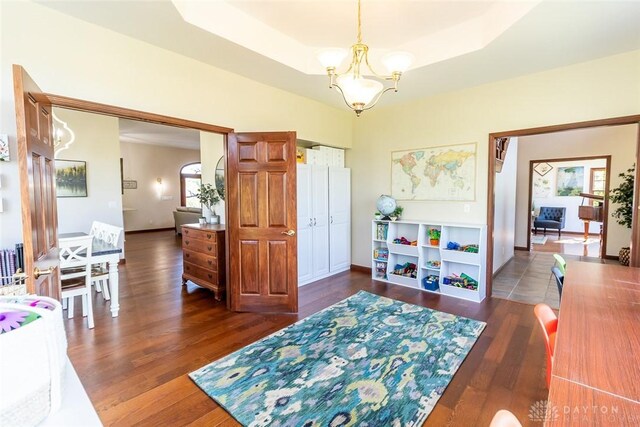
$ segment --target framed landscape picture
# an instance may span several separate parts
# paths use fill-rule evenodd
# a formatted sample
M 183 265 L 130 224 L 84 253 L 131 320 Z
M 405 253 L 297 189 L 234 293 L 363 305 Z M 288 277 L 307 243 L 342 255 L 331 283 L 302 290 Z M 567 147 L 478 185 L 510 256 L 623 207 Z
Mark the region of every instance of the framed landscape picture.
M 584 166 L 579 166 L 577 167 L 558 167 L 557 175 L 556 194 L 558 196 L 579 196 L 584 190 Z
M 85 161 L 68 160 L 55 160 L 56 174 L 56 189 L 57 197 L 87 197 L 87 186 L 86 163 Z

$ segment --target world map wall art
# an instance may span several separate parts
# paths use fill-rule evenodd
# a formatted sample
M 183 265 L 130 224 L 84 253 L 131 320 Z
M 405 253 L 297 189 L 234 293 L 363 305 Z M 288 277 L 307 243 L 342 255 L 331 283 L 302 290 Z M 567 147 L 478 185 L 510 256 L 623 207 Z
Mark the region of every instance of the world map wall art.
M 477 148 L 477 143 L 469 143 L 392 152 L 391 173 L 392 195 L 396 200 L 439 201 L 475 201 Z

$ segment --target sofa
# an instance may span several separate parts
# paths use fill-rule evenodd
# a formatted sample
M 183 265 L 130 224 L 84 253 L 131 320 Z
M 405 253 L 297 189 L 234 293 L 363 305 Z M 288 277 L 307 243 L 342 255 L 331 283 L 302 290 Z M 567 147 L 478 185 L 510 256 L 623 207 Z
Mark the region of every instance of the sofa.
M 561 230 L 565 227 L 566 211 L 566 207 L 541 207 L 539 215 L 534 219 L 534 233 L 537 234 L 537 228 L 543 228 L 545 236 L 547 229 L 557 229 L 559 239 L 561 236 Z
M 189 224 L 198 223 L 199 219 L 202 215 L 202 208 L 186 207 L 177 207 L 173 213 L 175 225 L 175 230 L 176 234 L 181 234 L 181 227 L 185 224 Z

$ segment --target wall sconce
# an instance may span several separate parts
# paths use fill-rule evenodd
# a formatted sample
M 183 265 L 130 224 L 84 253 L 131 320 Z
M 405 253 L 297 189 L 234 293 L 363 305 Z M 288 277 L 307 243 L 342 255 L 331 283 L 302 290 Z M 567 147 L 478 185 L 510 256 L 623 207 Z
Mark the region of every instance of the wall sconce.
M 157 178 L 156 181 L 156 190 L 159 198 L 162 198 L 164 191 L 164 186 L 162 178 Z

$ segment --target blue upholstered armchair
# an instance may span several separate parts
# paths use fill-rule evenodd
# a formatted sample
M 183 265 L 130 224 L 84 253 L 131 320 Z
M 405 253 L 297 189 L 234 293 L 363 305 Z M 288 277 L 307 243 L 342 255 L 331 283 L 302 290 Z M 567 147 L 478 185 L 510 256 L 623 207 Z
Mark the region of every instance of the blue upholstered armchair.
M 546 229 L 558 229 L 558 237 L 561 237 L 561 230 L 565 227 L 566 207 L 541 207 L 539 215 L 534 219 L 534 233 L 537 234 L 537 228 L 543 228 L 545 236 L 546 234 Z

